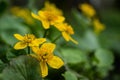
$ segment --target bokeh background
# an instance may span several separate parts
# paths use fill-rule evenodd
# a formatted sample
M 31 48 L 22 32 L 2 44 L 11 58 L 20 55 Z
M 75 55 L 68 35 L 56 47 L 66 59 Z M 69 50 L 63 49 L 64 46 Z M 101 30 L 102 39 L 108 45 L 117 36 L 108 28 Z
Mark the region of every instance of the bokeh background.
M 63 48 L 70 46 L 70 48 L 76 48 L 82 50 L 83 52 L 87 52 L 91 54 L 88 56 L 92 56 L 95 51 L 99 48 L 99 44 L 104 49 L 110 50 L 113 56 L 112 58 L 113 62 L 111 62 L 111 60 L 112 59 L 103 60 L 104 58 L 101 60 L 106 61 L 107 61 L 106 64 L 110 62 L 112 63 L 111 64 L 110 68 L 107 67 L 107 69 L 100 69 L 103 73 L 103 75 L 105 70 L 107 71 L 107 76 L 101 77 L 97 79 L 92 79 L 95 80 L 120 80 L 120 0 L 49 0 L 50 2 L 55 4 L 58 8 L 62 10 L 66 19 L 66 23 L 67 22 L 73 26 L 75 33 L 75 35 L 73 36 L 80 44 L 77 46 L 71 43 L 67 44 L 68 45 Z M 34 31 L 35 30 L 37 30 L 31 27 L 34 25 L 28 23 L 24 21 L 24 17 L 23 19 L 17 18 L 18 19 L 14 19 L 15 17 L 11 11 L 11 8 L 15 6 L 21 7 L 22 8 L 26 8 L 30 10 L 31 12 L 35 12 L 43 7 L 46 0 L 0 0 L 0 58 L 2 62 L 7 63 L 11 58 L 11 56 L 13 57 L 13 55 L 8 55 L 10 56 L 7 55 L 10 59 L 7 59 L 6 60 L 6 54 L 4 54 L 9 52 L 7 51 L 9 50 L 5 49 L 9 47 L 9 49 L 13 46 L 15 42 L 13 41 L 16 40 L 12 37 L 11 36 L 15 33 L 17 32 L 23 34 L 27 33 L 29 30 L 27 29 L 34 30 L 32 31 L 30 31 L 31 32 L 37 35 L 38 37 L 41 32 L 37 31 Z M 96 37 L 90 32 L 85 33 L 87 28 L 83 27 L 87 25 L 87 23 L 82 24 L 77 21 L 81 21 L 81 20 L 78 15 L 79 13 L 81 14 L 82 13 L 80 9 L 79 10 L 78 5 L 85 3 L 88 3 L 92 5 L 95 9 L 97 13 L 97 16 L 101 22 L 105 25 L 105 30 L 103 31 Z M 81 66 L 77 68 L 74 68 L 74 70 L 83 69 L 80 62 L 80 64 L 76 64 L 71 66 L 71 63 L 70 65 L 72 69 L 75 66 Z M 50 76 L 47 77 L 49 78 L 45 80 L 51 80 L 51 79 L 55 80 L 60 80 L 59 78 L 62 76 L 54 78 Z M 5 67 L 0 61 L 0 70 L 2 74 L 3 68 Z M 61 42 L 64 40 L 60 40 L 62 41 L 58 42 L 61 46 L 64 45 L 65 42 Z M 59 71 L 61 71 L 58 73 L 63 73 L 64 71 L 64 69 L 60 69 Z M 91 72 L 87 71 L 83 73 L 85 74 L 85 75 L 90 73 Z M 90 69 L 94 71 L 95 68 L 93 67 Z M 17 53 L 16 51 L 12 50 L 12 52 Z M 22 54 L 22 52 L 18 54 L 17 55 L 17 56 Z M 78 79 L 81 80 L 88 80 L 86 79 Z M 54 73 L 50 72 L 50 74 L 54 74 L 55 75 Z M 30 28 L 29 28 L 25 26 L 30 26 Z M 73 50 L 73 54 L 75 55 L 74 52 Z M 39 24 L 40 25 L 38 21 L 37 24 Z M 103 56 L 100 57 L 104 57 L 104 54 Z M 61 78 L 61 80 L 64 79 L 62 78 Z M 86 36 L 83 35 L 87 34 L 86 35 Z M 90 76 L 88 75 L 87 75 L 88 77 Z M 92 75 L 95 76 L 97 75 Z

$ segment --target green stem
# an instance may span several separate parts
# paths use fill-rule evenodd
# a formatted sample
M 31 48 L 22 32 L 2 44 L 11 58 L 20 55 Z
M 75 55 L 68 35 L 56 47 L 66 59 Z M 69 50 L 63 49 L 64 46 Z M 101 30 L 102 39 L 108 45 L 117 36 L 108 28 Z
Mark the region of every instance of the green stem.
M 55 38 L 52 42 L 53 43 L 55 43 L 61 36 L 60 34 L 59 36 Z
M 28 54 L 30 54 L 30 47 L 28 45 Z
M 47 36 L 48 30 L 50 29 L 46 29 L 43 37 L 44 38 L 48 37 Z

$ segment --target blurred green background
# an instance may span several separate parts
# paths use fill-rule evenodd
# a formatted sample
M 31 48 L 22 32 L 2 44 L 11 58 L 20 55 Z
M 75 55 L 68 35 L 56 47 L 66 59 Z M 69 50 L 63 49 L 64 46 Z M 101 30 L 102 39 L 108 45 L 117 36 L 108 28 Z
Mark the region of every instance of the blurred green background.
M 76 76 L 81 78 L 78 80 L 120 80 L 120 4 L 119 6 L 120 0 L 49 0 L 50 2 L 55 4 L 58 8 L 62 10 L 66 19 L 66 23 L 67 22 L 72 25 L 73 28 L 75 32 L 74 38 L 79 42 L 79 46 L 72 43 L 67 43 L 69 44 L 63 45 L 66 43 L 62 40 L 58 41 L 59 47 L 63 46 L 61 50 L 62 53 L 70 68 L 74 70 L 74 71 L 80 73 L 84 78 L 79 77 L 81 76 Z M 32 12 L 35 12 L 43 7 L 46 0 L 0 0 L 0 60 L 0 70 L 1 74 L 4 68 L 11 59 L 12 58 L 16 57 L 16 56 L 24 54 L 24 50 L 18 52 L 12 48 L 17 41 L 13 36 L 14 33 L 19 33 L 23 35 L 27 33 L 32 33 L 36 35 L 37 37 L 41 37 L 43 32 L 42 33 L 43 28 L 40 28 L 41 32 L 39 31 L 38 26 L 41 26 L 41 22 L 40 24 L 39 21 L 34 20 L 35 24 L 30 24 L 25 21 L 25 18 L 19 18 L 12 14 L 11 12 L 11 8 L 15 6 L 28 9 Z M 89 24 L 84 16 L 81 15 L 81 10 L 79 10 L 78 5 L 83 3 L 89 3 L 94 6 L 95 9 L 97 13 L 97 16 L 100 20 L 106 27 L 104 31 L 103 31 L 98 35 L 95 34 L 92 30 L 87 27 Z M 53 70 L 54 71 L 50 71 L 50 74 L 57 75 L 55 76 L 57 77 L 51 77 L 53 76 L 49 75 L 45 80 L 61 80 L 76 80 L 76 79 L 75 75 L 69 72 L 63 73 L 65 72 L 64 68 L 61 68 L 58 72 L 59 74 L 63 74 L 64 78 L 54 73 L 58 73 L 57 72 Z M 73 76 L 73 79 L 69 79 L 68 76 Z M 53 32 L 52 35 L 53 35 L 57 34 Z M 91 62 L 92 66 L 88 63 Z M 95 78 L 91 78 L 91 74 L 93 77 Z M 51 36 L 48 38 L 52 39 Z M 56 54 L 58 55 L 57 52 L 56 50 Z M 69 53 L 69 55 L 67 54 L 65 53 Z M 73 59 L 76 58 L 76 60 Z M 6 74 L 6 73 L 7 72 L 3 73 Z M 5 79 L 8 80 L 10 79 Z

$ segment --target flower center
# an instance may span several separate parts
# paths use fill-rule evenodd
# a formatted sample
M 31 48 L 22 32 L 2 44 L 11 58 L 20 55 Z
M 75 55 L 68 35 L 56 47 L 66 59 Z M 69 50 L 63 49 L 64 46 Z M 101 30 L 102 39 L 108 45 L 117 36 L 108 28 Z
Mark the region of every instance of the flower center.
M 53 13 L 47 12 L 46 11 L 45 16 L 46 16 L 48 21 L 50 22 L 54 20 L 55 18 L 56 20 L 56 17 Z
M 24 41 L 23 39 L 24 43 L 28 44 L 32 42 L 35 38 L 34 35 L 28 34 L 27 33 L 24 37 Z
M 46 53 L 41 56 L 41 61 L 43 61 L 47 62 L 48 58 L 48 54 Z

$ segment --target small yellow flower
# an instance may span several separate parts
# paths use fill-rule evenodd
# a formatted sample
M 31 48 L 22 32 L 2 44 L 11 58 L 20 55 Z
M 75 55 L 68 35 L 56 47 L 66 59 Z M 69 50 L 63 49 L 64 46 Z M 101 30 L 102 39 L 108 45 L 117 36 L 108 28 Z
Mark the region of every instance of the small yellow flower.
M 32 12 L 32 16 L 36 19 L 40 20 L 42 22 L 43 26 L 45 29 L 49 29 L 50 27 L 50 25 L 54 25 L 54 24 L 63 22 L 65 19 L 64 17 L 56 14 L 50 11 L 44 11 L 40 10 L 39 12 L 38 10 L 38 15 L 37 15 L 33 13 Z
M 62 32 L 62 34 L 63 38 L 67 41 L 71 41 L 70 40 L 76 44 L 77 44 L 79 43 L 70 36 L 74 34 L 73 27 L 72 29 L 71 25 L 69 25 L 66 23 L 62 23 L 60 24 L 55 24 L 55 26 L 58 30 Z
M 33 24 L 34 23 L 33 19 L 29 10 L 25 8 L 21 8 L 16 6 L 11 8 L 11 12 L 12 14 L 25 20 L 27 24 Z
M 25 36 L 21 36 L 20 34 L 14 34 L 14 37 L 20 41 L 16 43 L 14 47 L 14 49 L 23 49 L 27 47 L 28 46 L 33 47 L 37 47 L 41 44 L 47 40 L 44 38 L 39 38 L 37 39 L 34 35 L 30 34 L 26 34 Z
M 32 55 L 35 59 L 36 58 L 39 62 L 40 60 L 40 65 L 42 76 L 43 77 L 47 76 L 48 74 L 48 69 L 47 64 L 51 67 L 57 69 L 59 69 L 62 65 L 63 67 L 64 62 L 58 57 L 53 55 L 53 52 L 55 48 L 55 44 L 51 43 L 44 43 L 37 52 L 36 54 Z
M 53 11 L 52 12 L 58 15 L 63 15 L 62 11 L 59 9 L 53 4 L 48 1 L 46 1 L 45 3 L 45 7 L 41 10 Z
M 79 7 L 86 16 L 91 18 L 91 17 L 95 16 L 96 12 L 95 10 L 90 4 L 84 3 L 85 4 L 80 4 Z
M 93 21 L 94 29 L 95 33 L 98 34 L 105 29 L 105 25 L 101 23 L 98 19 L 94 19 Z

